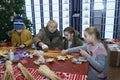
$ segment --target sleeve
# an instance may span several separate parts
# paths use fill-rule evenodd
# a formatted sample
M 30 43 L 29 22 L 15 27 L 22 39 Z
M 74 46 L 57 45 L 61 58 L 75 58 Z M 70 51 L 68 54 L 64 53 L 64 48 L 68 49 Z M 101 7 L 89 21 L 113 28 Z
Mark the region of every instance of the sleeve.
M 14 38 L 16 38 L 14 34 L 12 34 L 11 43 L 12 41 L 12 46 L 15 47 L 16 47 L 16 46 L 18 43 L 16 39 Z
M 79 38 L 77 40 L 77 44 L 78 46 L 82 46 L 83 45 L 83 41 Z
M 44 32 L 43 33 L 42 28 L 37 35 L 33 38 L 33 42 L 34 42 L 36 46 L 40 41 L 43 41 L 41 40 L 44 35 L 43 36 Z
M 28 31 L 28 37 L 27 35 L 28 39 L 25 43 L 24 43 L 27 47 L 32 45 L 33 41 L 32 35 L 30 31 Z
M 100 55 L 96 58 L 98 59 L 96 60 L 91 56 L 90 55 L 87 59 L 92 67 L 96 69 L 97 71 L 102 72 L 103 71 L 106 60 L 106 56 L 104 55 Z
M 82 46 L 75 47 L 73 48 L 69 48 L 68 51 L 70 54 L 73 53 L 80 52 L 80 48 L 85 49 L 83 50 L 87 50 L 87 46 L 84 42 Z
M 80 50 L 80 46 L 77 47 L 69 48 L 68 51 L 70 54 L 73 53 L 81 51 Z

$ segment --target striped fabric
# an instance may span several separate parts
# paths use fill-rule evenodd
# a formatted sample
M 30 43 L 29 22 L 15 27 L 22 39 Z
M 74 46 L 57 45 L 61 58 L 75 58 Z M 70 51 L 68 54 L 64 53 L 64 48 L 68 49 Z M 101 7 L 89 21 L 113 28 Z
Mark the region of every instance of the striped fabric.
M 13 24 L 15 30 L 23 29 L 24 28 L 24 24 L 21 17 L 19 15 L 17 16 L 16 17 L 14 21 Z
M 59 72 L 55 72 L 56 75 L 60 77 L 61 77 L 62 80 L 88 80 L 87 77 L 87 75 L 75 74 L 69 73 Z M 39 73 L 37 69 L 31 68 L 27 68 L 28 71 L 34 76 L 35 80 L 49 80 L 49 79 Z M 13 66 L 14 74 L 15 79 L 18 80 L 25 80 L 25 79 L 21 72 L 18 68 L 17 66 Z M 5 68 L 5 65 L 1 65 L 0 68 L 0 80 L 3 80 Z

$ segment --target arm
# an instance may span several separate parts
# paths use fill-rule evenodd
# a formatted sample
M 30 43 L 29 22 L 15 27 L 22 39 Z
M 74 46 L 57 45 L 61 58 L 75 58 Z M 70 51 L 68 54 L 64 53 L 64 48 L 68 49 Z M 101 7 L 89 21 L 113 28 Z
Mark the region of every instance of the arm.
M 34 40 L 35 45 L 40 46 L 38 44 L 42 43 L 42 40 L 41 39 L 43 38 L 44 34 L 43 30 L 41 29 L 37 35 L 33 38 L 33 42 Z
M 93 66 L 97 71 L 102 72 L 105 66 L 104 67 L 106 60 L 106 56 L 104 55 L 99 55 L 97 58 L 97 60 L 93 59 L 90 55 L 87 59 L 89 62 L 91 66 L 92 64 L 92 68 Z
M 70 53 L 80 52 L 80 46 L 72 48 L 70 48 L 68 49 L 68 53 L 69 53 L 72 54 Z
M 80 52 L 80 50 L 81 48 L 85 50 L 87 49 L 85 48 L 87 48 L 85 43 L 84 42 L 82 46 L 74 47 L 75 48 L 70 48 L 68 49 L 68 53 L 71 53 Z
M 12 35 L 11 42 L 12 42 L 12 46 L 14 47 L 18 46 L 16 45 L 19 44 L 16 39 L 16 37 L 13 33 Z
M 13 32 L 11 36 L 11 38 L 12 46 L 15 47 L 18 45 L 19 45 L 19 43 L 18 39 L 16 35 L 16 32 Z
M 42 39 L 44 38 L 45 34 L 44 28 L 43 30 L 42 28 L 39 32 L 33 39 L 34 42 L 37 47 L 41 47 L 44 51 L 48 51 L 48 47 L 49 49 L 48 45 L 44 44 L 46 43 L 43 43 Z
M 71 48 L 64 50 L 61 51 L 61 54 L 64 55 L 68 53 L 70 54 L 80 52 L 80 50 L 82 47 L 85 51 L 86 49 L 86 44 L 83 44 L 83 46 L 79 46 L 77 47 Z
M 27 36 L 28 40 L 25 42 L 24 43 L 26 47 L 27 45 L 27 47 L 32 45 L 33 41 L 32 36 L 30 31 L 28 31 L 28 35 Z

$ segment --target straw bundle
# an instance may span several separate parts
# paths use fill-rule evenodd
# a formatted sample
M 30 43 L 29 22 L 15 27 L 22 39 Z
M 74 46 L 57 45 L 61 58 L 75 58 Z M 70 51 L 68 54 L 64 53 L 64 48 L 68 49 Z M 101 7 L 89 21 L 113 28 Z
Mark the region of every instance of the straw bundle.
M 30 72 L 20 63 L 18 63 L 17 67 L 18 65 L 18 67 L 22 72 L 26 79 L 27 80 L 34 80 L 34 78 Z
M 62 79 L 58 77 L 54 72 L 49 69 L 50 68 L 45 65 L 42 65 L 40 66 L 38 71 L 43 75 L 52 80 L 60 80 Z
M 0 52 L 0 56 L 4 57 L 4 58 L 8 59 L 8 55 L 4 54 Z
M 10 61 L 6 61 L 5 65 L 6 67 L 6 69 L 4 75 L 4 80 L 15 80 L 14 77 L 12 66 L 12 62 Z

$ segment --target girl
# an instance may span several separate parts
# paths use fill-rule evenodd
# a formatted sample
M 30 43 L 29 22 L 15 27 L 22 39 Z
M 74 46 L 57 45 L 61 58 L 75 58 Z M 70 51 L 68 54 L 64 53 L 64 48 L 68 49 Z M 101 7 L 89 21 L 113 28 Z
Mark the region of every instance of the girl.
M 38 34 L 33 38 L 35 39 L 33 39 L 36 46 L 36 47 L 41 48 L 45 51 L 47 51 L 49 49 L 62 49 L 62 35 L 61 37 L 60 33 L 57 28 L 58 26 L 57 22 L 53 20 L 50 20 L 47 24 L 47 26 L 41 29 L 40 30 Z
M 100 35 L 98 31 L 95 27 L 89 27 L 85 29 L 84 34 L 84 40 L 86 41 L 86 45 L 85 45 L 81 47 L 77 47 L 65 50 L 64 50 L 60 53 L 64 54 L 69 53 L 80 52 L 81 55 L 86 58 L 90 65 L 89 66 L 88 76 L 88 80 L 105 80 L 107 76 L 107 52 L 103 44 L 100 40 Z
M 68 27 L 64 29 L 64 36 L 65 38 L 64 43 L 64 47 L 63 48 L 65 49 L 74 47 L 79 46 L 81 46 L 83 44 L 81 39 L 78 38 L 78 36 L 79 32 L 75 31 L 72 27 Z
M 11 32 L 11 36 L 12 40 L 11 38 L 12 44 L 12 46 L 17 47 L 21 47 L 22 48 L 27 47 L 31 47 L 33 41 L 32 38 L 31 32 L 29 30 L 25 29 L 25 24 L 23 22 L 21 17 L 20 16 L 16 16 L 16 17 L 13 24 L 14 26 L 14 28 Z

